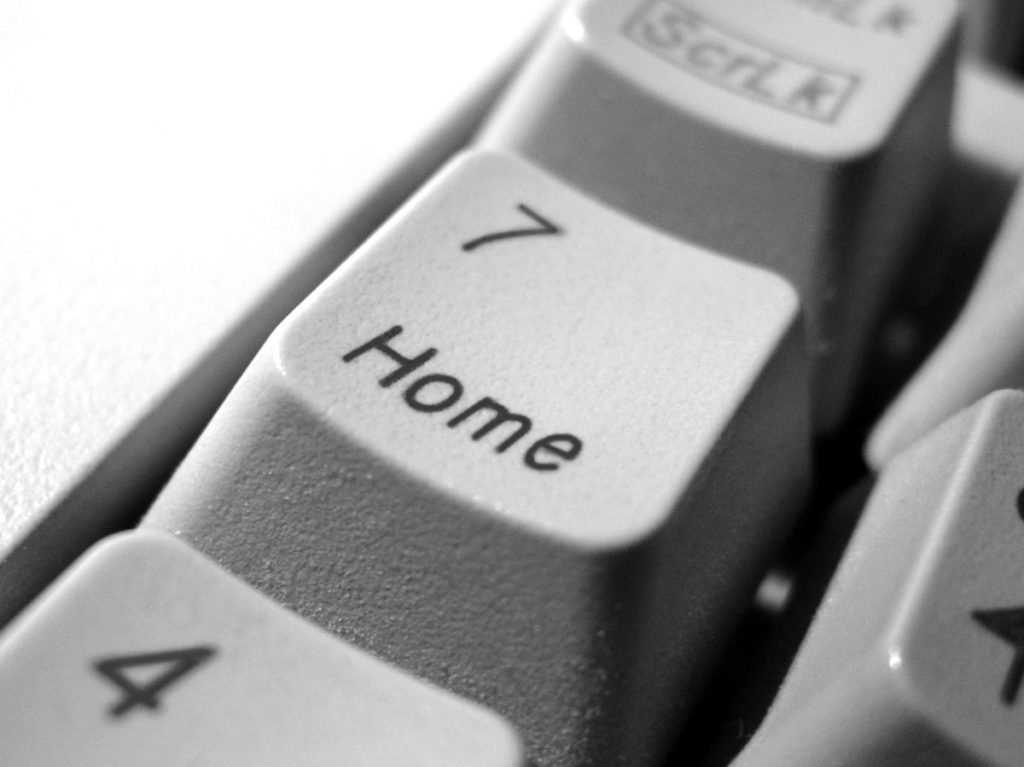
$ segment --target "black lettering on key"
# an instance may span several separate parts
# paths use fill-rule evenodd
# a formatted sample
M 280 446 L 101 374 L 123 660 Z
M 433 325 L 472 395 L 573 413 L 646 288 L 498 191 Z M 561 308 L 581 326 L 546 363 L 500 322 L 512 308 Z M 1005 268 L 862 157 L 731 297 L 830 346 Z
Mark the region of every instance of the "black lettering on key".
M 504 439 L 496 448 L 496 452 L 503 452 L 531 429 L 532 421 L 526 416 L 511 412 L 508 408 L 490 397 L 484 397 L 448 421 L 446 426 L 453 428 L 478 413 L 485 411 L 492 413 L 492 417 L 475 431 L 471 433 L 471 438 L 475 441 L 480 439 L 499 426 L 508 423 L 514 423 L 516 427 L 515 431 Z
M 346 353 L 342 358 L 343 362 L 350 362 L 371 350 L 376 350 L 400 364 L 397 369 L 379 380 L 380 385 L 386 388 L 423 365 L 437 353 L 437 349 L 429 348 L 417 356 L 412 358 L 406 357 L 388 345 L 388 342 L 403 331 L 402 326 L 396 325 L 360 346 Z
M 767 83 L 769 79 L 780 67 L 780 61 L 773 59 L 759 63 L 753 74 L 740 84 L 740 88 L 767 99 L 772 99 L 777 98 L 771 88 L 767 87 Z
M 519 204 L 516 208 L 536 223 L 536 227 L 513 229 L 490 233 L 476 238 L 462 244 L 462 250 L 468 252 L 484 245 L 507 239 L 529 236 L 544 235 L 557 235 L 564 232 L 561 228 L 525 204 Z
M 130 655 L 116 656 L 95 661 L 93 665 L 96 671 L 119 688 L 124 694 L 122 698 L 109 708 L 108 713 L 112 718 L 119 718 L 136 707 L 145 708 L 155 711 L 160 707 L 160 694 L 188 673 L 211 658 L 216 650 L 211 646 L 198 646 L 158 652 Z M 165 667 L 163 672 L 144 684 L 138 684 L 127 675 L 126 670 L 156 665 Z
M 835 90 L 832 83 L 822 75 L 815 75 L 808 79 L 788 97 L 787 103 L 796 110 L 816 114 L 826 111 L 829 107 L 827 103 L 835 96 Z
M 681 46 L 695 27 L 694 21 L 670 6 L 653 9 L 647 18 L 641 19 L 637 29 L 647 43 L 659 48 L 673 48 Z
M 524 461 L 527 466 L 538 471 L 552 471 L 558 469 L 561 465 L 559 460 L 539 460 L 542 455 L 547 454 L 563 461 L 571 461 L 577 457 L 582 449 L 582 441 L 572 434 L 553 434 L 539 439 L 529 448 L 524 457 Z
M 404 393 L 403 398 L 412 409 L 421 412 L 436 412 L 447 409 L 460 399 L 464 390 L 460 381 L 453 376 L 442 374 L 430 374 L 419 379 L 409 386 Z M 434 393 L 429 396 L 421 396 L 421 392 L 428 387 L 432 387 Z
M 727 49 L 721 44 L 714 42 L 702 42 L 694 45 L 690 50 L 687 56 L 688 59 L 696 68 L 704 70 L 713 70 L 722 68 L 722 62 L 728 54 Z
M 500 439 L 493 451 L 502 455 L 531 431 L 534 421 L 527 416 L 513 411 L 492 396 L 481 396 L 467 406 L 462 403 L 445 423 L 453 431 L 466 421 L 470 423 L 463 431 L 476 428 L 468 433 L 475 443 L 500 428 Z M 430 372 L 415 379 L 401 392 L 401 400 L 415 412 L 432 414 L 451 409 L 462 400 L 467 388 L 459 378 L 445 373 Z M 379 379 L 380 387 L 387 388 L 434 358 L 439 353 L 436 348 L 430 347 L 415 357 L 407 357 L 392 347 L 389 343 L 404 331 L 401 325 L 395 325 L 344 354 L 341 359 L 348 364 L 373 349 L 399 365 L 396 369 Z M 583 449 L 583 441 L 572 433 L 557 433 L 536 438 L 525 449 L 521 459 L 527 468 L 540 472 L 551 472 L 576 459 Z

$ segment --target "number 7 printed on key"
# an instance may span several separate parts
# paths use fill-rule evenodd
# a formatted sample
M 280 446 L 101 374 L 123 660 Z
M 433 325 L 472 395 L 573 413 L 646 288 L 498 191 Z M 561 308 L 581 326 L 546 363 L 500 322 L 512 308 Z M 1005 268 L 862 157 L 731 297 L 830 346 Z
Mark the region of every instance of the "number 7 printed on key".
M 461 245 L 463 251 L 468 252 L 487 244 L 506 239 L 521 237 L 541 235 L 553 235 L 562 234 L 564 230 L 525 204 L 519 203 L 517 209 L 534 221 L 539 226 L 507 230 L 486 234 L 466 242 Z

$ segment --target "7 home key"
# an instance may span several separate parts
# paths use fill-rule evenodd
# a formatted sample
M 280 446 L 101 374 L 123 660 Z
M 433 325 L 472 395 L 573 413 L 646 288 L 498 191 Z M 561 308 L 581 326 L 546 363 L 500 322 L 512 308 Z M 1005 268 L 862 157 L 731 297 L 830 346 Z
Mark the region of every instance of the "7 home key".
M 743 611 L 806 489 L 809 450 L 806 363 L 795 292 L 780 277 L 664 235 L 597 203 L 524 161 L 499 153 L 476 152 L 460 157 L 414 198 L 276 330 L 150 511 L 143 525 L 172 531 L 301 614 L 396 665 L 494 709 L 516 725 L 535 765 L 652 764 L 672 732 L 674 717 L 696 695 L 724 635 Z

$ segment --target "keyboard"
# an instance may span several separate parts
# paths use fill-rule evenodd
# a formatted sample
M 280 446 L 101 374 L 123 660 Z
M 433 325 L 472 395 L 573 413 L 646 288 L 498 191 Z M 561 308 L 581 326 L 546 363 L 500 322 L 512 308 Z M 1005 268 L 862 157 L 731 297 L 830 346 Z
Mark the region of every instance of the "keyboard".
M 4 764 L 717 765 L 1019 764 L 1024 753 L 1016 722 L 1024 656 L 1019 584 L 1022 394 L 1016 257 L 1024 236 L 1024 86 L 1024 14 L 1012 3 L 657 0 L 472 4 L 354 7 L 311 0 L 253 6 L 222 0 L 159 7 L 112 0 L 15 2 L 0 7 L 0 244 L 4 374 L 0 379 L 0 690 L 0 759 Z

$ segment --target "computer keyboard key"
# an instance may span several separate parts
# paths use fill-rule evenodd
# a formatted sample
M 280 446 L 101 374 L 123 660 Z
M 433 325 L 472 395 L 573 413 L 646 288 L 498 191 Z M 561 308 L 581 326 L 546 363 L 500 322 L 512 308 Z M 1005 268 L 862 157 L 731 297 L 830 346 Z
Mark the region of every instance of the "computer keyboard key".
M 993 390 L 1024 387 L 1024 190 L 1021 184 L 971 294 L 959 317 L 935 350 L 891 405 L 873 430 L 866 451 L 869 462 L 877 468 L 956 412 Z
M 957 13 L 953 0 L 907 0 L 902 2 L 814 3 L 778 0 L 591 0 L 571 4 L 485 126 L 479 140 L 486 146 L 508 148 L 534 160 L 586 191 L 663 229 L 722 252 L 769 267 L 791 279 L 804 301 L 815 376 L 815 423 L 828 431 L 839 423 L 861 373 L 860 366 L 891 281 L 898 274 L 941 179 L 948 149 Z
M 962 412 L 888 464 L 878 479 L 854 536 L 769 715 L 734 767 L 803 766 L 859 767 L 919 764 L 1015 767 L 1024 759 L 1024 732 L 1020 725 L 1024 702 L 1024 558 L 1024 393 L 1001 390 Z
M 963 17 L 963 38 L 962 47 L 964 52 L 997 66 L 1010 70 L 1024 63 L 1024 5 L 1017 0 L 960 0 Z
M 288 606 L 397 664 L 499 710 L 519 728 L 537 765 L 650 763 L 677 724 L 673 713 L 691 701 L 728 627 L 748 603 L 767 560 L 800 506 L 809 471 L 806 380 L 797 301 L 791 287 L 773 274 L 674 240 L 604 207 L 521 160 L 485 152 L 464 156 L 424 190 L 277 329 L 142 523 L 176 533 Z
M 0 729 L 4 734 L 0 750 L 3 763 L 23 767 L 145 765 L 153 767 L 192 765 L 407 767 L 523 767 L 521 746 L 513 729 L 495 714 L 402 672 L 304 621 L 171 536 L 152 532 L 131 532 L 98 544 L 0 637 Z

